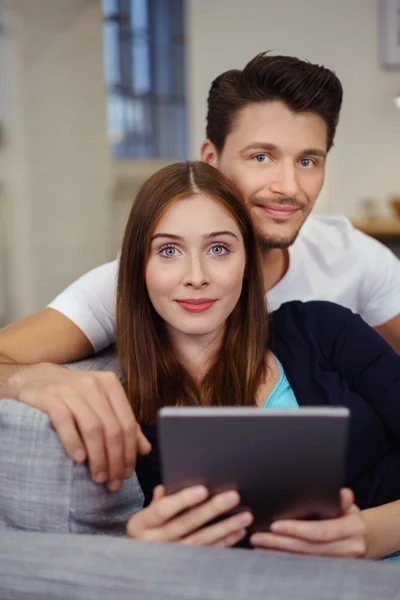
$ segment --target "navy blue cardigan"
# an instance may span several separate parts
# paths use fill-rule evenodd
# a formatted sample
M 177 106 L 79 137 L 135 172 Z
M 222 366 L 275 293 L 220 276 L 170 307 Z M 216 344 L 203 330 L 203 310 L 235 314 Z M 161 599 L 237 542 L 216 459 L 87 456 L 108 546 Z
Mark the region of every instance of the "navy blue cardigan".
M 270 316 L 271 329 L 269 346 L 282 363 L 285 373 L 300 406 L 346 406 L 351 410 L 346 485 L 354 490 L 357 505 L 363 509 L 383 504 L 400 498 L 400 358 L 388 344 L 356 314 L 333 303 L 315 301 L 306 303 L 292 302 L 285 304 Z M 138 457 L 137 474 L 146 498 L 146 505 L 151 499 L 152 490 L 160 481 L 159 460 L 156 427 L 147 427 L 143 429 L 154 447 L 149 457 Z

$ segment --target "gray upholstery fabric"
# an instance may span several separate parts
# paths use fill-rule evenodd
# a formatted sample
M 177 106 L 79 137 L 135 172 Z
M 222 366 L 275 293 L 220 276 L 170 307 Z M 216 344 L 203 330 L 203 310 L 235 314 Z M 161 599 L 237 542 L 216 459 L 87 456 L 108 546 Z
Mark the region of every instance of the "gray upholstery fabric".
M 395 600 L 400 598 L 400 570 L 397 566 L 359 560 L 331 559 L 242 550 L 186 547 L 176 544 L 163 544 L 140 542 L 120 538 L 5 532 L 0 545 L 0 599 L 6 600 L 217 600 Z
M 47 416 L 43 413 L 14 400 L 1 400 L 0 408 L 0 526 L 34 531 L 123 534 L 127 519 L 143 506 L 143 495 L 135 474 L 125 482 L 121 491 L 110 493 L 105 486 L 96 484 L 91 481 L 86 464 L 75 464 L 67 457 Z M 119 374 L 118 364 L 114 351 L 110 350 L 90 359 L 72 364 L 69 368 L 89 370 L 112 370 Z
M 85 359 L 64 365 L 70 369 L 88 371 L 92 370 L 103 371 L 111 371 L 117 374 L 117 375 L 121 380 L 121 373 L 116 351 L 114 346 L 110 346 L 110 347 L 97 354 Z

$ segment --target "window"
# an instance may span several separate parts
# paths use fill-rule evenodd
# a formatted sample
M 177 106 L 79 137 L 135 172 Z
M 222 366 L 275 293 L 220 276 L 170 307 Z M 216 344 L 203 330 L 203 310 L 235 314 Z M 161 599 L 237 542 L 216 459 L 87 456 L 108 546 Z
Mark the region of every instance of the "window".
M 103 29 L 104 67 L 107 92 L 107 125 L 112 154 L 117 158 L 138 158 L 185 159 L 187 155 L 187 141 L 185 77 L 184 0 L 102 0 L 104 23 Z

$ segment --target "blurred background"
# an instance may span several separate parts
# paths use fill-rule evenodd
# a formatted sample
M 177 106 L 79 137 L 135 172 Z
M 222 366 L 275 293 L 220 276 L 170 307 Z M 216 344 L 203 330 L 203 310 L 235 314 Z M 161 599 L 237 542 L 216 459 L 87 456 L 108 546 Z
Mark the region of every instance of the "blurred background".
M 255 54 L 267 50 L 317 62 L 335 70 L 344 85 L 344 103 L 336 143 L 328 158 L 326 183 L 316 208 L 317 212 L 348 215 L 361 228 L 398 250 L 400 242 L 400 222 L 393 207 L 400 194 L 400 109 L 400 49 L 400 0 L 102 0 L 0 0 L 0 325 L 40 309 L 72 281 L 91 268 L 116 257 L 129 208 L 139 184 L 161 166 L 176 159 L 197 158 L 205 130 L 206 98 L 212 78 L 229 68 L 242 68 Z

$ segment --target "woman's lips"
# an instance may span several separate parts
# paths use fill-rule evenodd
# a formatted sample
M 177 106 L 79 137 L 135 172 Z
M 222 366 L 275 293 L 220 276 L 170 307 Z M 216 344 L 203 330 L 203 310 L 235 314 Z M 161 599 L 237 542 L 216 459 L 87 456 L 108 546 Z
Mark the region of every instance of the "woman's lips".
M 183 309 L 188 312 L 195 313 L 200 313 L 210 309 L 214 304 L 216 300 L 204 298 L 205 299 L 176 300 L 177 304 Z

